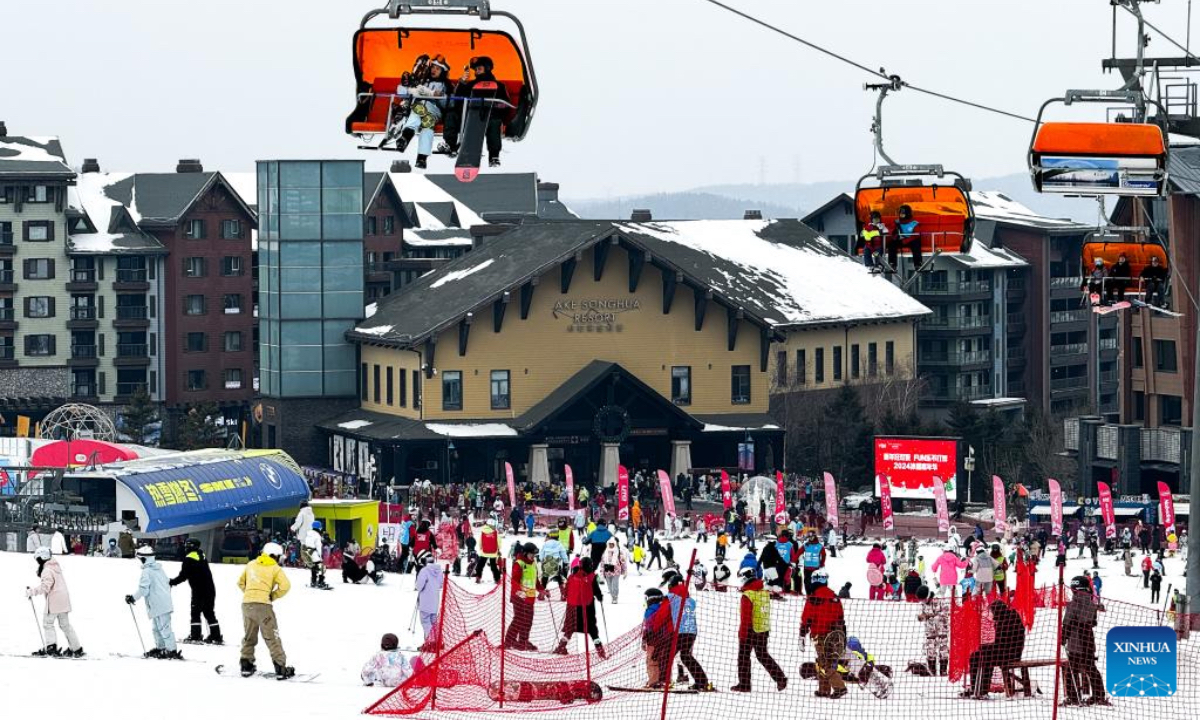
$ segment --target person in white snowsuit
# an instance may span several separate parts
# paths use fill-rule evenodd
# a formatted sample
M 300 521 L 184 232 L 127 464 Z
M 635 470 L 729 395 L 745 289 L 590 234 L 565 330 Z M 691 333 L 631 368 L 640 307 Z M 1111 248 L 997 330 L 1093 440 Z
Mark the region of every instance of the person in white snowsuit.
M 290 526 L 290 530 L 296 538 L 297 542 L 303 544 L 309 530 L 312 526 L 315 520 L 314 513 L 307 500 L 301 503 L 300 509 L 293 524 Z
M 26 589 L 26 596 L 30 598 L 40 595 L 46 596 L 46 605 L 43 617 L 43 629 L 45 646 L 32 654 L 38 656 L 55 656 L 82 657 L 85 653 L 69 620 L 71 605 L 68 590 L 58 561 L 52 558 L 50 548 L 42 547 L 35 550 L 34 556 L 38 564 L 39 584 Z M 68 646 L 62 650 L 58 649 L 55 627 L 56 622 L 66 638 Z
M 398 639 L 393 633 L 386 633 L 381 640 L 381 650 L 373 655 L 364 665 L 361 672 L 362 682 L 367 686 L 397 687 L 413 675 L 413 669 L 408 659 L 398 651 Z
M 125 596 L 126 602 L 132 606 L 138 599 L 145 598 L 147 613 L 151 621 L 155 648 L 145 653 L 147 658 L 172 659 L 182 659 L 182 655 L 178 649 L 171 624 L 173 609 L 169 581 L 162 567 L 156 561 L 153 548 L 147 545 L 138 547 L 135 554 L 142 566 L 138 587 L 134 594 Z
M 320 588 L 328 587 L 325 580 L 325 570 L 323 554 L 323 539 L 321 533 L 322 526 L 320 521 L 313 521 L 310 528 L 303 541 L 305 564 L 309 567 L 311 574 L 310 586 Z
M 415 586 L 418 593 L 417 601 L 420 620 L 426 647 L 430 647 L 433 641 L 432 632 L 439 612 L 442 589 L 445 581 L 445 576 L 443 568 L 431 559 L 428 553 L 423 553 L 416 561 L 422 566 L 417 576 Z
M 60 529 L 55 529 L 51 538 L 50 548 L 53 555 L 63 556 L 70 553 L 65 537 Z
M 951 525 L 949 531 L 947 541 L 950 550 L 956 553 L 958 552 L 962 545 L 962 541 L 956 526 Z
M 934 598 L 928 587 L 923 585 L 918 589 L 916 594 L 922 608 L 916 619 L 924 623 L 925 639 L 924 647 L 926 662 L 922 667 L 917 662 L 909 667 L 919 666 L 915 673 L 922 676 L 947 675 L 949 666 L 949 613 L 947 607 Z
M 426 168 L 428 156 L 433 152 L 434 129 L 444 115 L 449 93 L 446 80 L 449 72 L 449 64 L 442 55 L 436 55 L 429 61 L 428 76 L 421 84 L 411 88 L 412 97 L 409 115 L 402 124 L 402 131 L 396 147 L 400 152 L 404 152 L 415 133 L 418 138 L 417 168 Z M 431 484 L 426 486 L 426 493 L 431 493 Z

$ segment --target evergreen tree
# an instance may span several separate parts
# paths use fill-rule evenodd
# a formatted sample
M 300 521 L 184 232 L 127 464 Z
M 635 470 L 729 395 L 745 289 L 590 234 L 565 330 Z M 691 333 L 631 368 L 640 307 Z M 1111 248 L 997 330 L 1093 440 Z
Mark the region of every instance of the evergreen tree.
M 218 447 L 222 447 L 224 443 L 223 432 L 216 422 L 220 417 L 220 412 L 215 403 L 210 401 L 188 406 L 180 422 L 176 440 L 176 444 L 179 449 L 190 450 Z
M 857 390 L 853 386 L 843 385 L 825 409 L 819 428 L 818 452 L 822 469 L 831 472 L 839 482 L 851 488 L 867 485 L 873 476 L 873 426 L 867 419 Z
M 148 427 L 159 420 L 158 411 L 144 385 L 139 384 L 128 405 L 123 412 L 123 430 L 134 444 L 145 444 Z

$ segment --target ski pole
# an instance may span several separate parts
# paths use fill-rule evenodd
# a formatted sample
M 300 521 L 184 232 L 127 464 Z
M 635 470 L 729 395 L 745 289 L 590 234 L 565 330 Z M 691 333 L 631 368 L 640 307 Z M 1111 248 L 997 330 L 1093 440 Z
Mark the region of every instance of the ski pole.
M 606 614 L 604 608 L 604 604 L 602 600 L 598 603 L 601 611 L 601 616 L 604 632 L 605 642 L 606 646 L 609 642 L 607 627 Z
M 144 654 L 145 656 L 146 650 L 143 637 L 140 631 L 140 626 L 136 618 L 136 614 L 134 611 L 134 607 L 131 603 L 129 607 L 138 638 Z
M 414 606 L 412 616 L 410 620 L 409 630 L 410 634 L 415 632 L 417 617 L 418 619 L 418 614 L 419 602 L 414 602 Z
M 45 638 L 42 628 L 42 624 L 38 617 L 36 606 L 32 597 L 27 598 L 30 603 L 32 612 L 33 612 L 35 619 L 35 623 L 37 626 L 39 636 L 41 640 L 41 646 L 43 649 L 46 647 Z

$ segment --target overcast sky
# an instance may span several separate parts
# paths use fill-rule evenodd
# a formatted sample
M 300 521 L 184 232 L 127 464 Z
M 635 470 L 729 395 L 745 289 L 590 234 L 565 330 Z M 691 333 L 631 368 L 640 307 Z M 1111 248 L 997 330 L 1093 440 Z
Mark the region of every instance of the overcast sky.
M 537 171 L 543 179 L 562 183 L 564 195 L 576 198 L 675 190 L 717 183 L 815 181 L 857 178 L 871 167 L 870 120 L 874 98 L 860 89 L 871 77 L 699 0 L 495 0 L 494 7 L 511 11 L 525 22 L 543 95 L 527 140 L 505 147 L 505 169 Z M 2 0 L 0 115 L 12 134 L 59 135 L 73 165 L 95 155 L 106 170 L 170 170 L 180 157 L 201 157 L 206 169 L 249 170 L 257 158 L 361 158 L 380 169 L 395 155 L 359 152 L 342 127 L 354 103 L 350 40 L 363 14 L 381 0 L 176 0 Z M 1107 0 L 841 0 L 725 0 L 731 4 L 876 68 L 882 66 L 914 84 L 1032 115 L 1044 99 L 1070 88 L 1116 88 L 1121 81 L 1100 71 L 1100 60 L 1109 53 L 1111 13 Z M 908 92 L 890 98 L 885 119 L 888 152 L 900 163 L 943 163 L 970 176 L 985 177 L 1022 171 L 1031 125 Z M 1182 42 L 1186 34 L 1187 0 L 1166 0 L 1145 10 L 1150 20 Z M 1122 47 L 1132 50 L 1133 19 L 1121 12 Z M 1165 40 L 1154 39 L 1150 54 L 1178 54 Z M 432 169 L 449 172 L 449 160 L 436 158 Z

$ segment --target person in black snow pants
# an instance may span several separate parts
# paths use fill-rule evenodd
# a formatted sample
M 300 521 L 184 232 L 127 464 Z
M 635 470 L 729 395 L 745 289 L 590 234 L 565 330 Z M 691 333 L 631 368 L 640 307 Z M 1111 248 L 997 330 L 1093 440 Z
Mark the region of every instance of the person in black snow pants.
M 179 574 L 168 582 L 172 587 L 187 582 L 191 591 L 190 620 L 190 632 L 186 642 L 223 645 L 223 637 L 214 611 L 215 597 L 215 587 L 209 566 L 198 539 L 190 538 L 185 545 L 186 554 L 183 560 Z M 201 616 L 208 623 L 209 635 L 203 638 Z
M 646 565 L 647 569 L 649 569 L 653 563 L 658 563 L 658 569 L 662 570 L 662 555 L 661 557 L 662 548 L 656 537 L 651 536 L 649 547 L 650 553 Z

